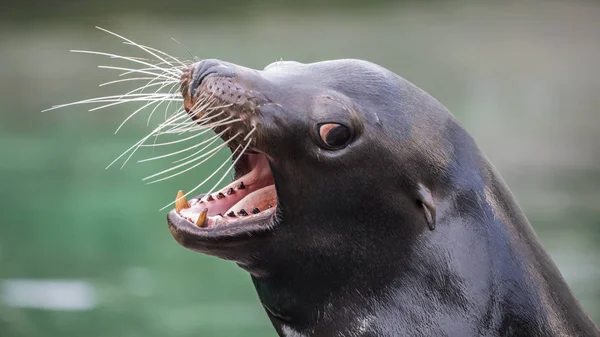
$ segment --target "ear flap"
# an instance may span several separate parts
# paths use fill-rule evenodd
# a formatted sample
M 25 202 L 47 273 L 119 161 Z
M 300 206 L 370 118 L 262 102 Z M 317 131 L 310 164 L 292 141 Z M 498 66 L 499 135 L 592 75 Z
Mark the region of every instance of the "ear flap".
M 436 210 L 434 202 L 430 191 L 425 187 L 421 184 L 419 184 L 418 195 L 418 201 L 420 202 L 423 209 L 424 215 L 430 230 L 434 230 L 436 222 Z

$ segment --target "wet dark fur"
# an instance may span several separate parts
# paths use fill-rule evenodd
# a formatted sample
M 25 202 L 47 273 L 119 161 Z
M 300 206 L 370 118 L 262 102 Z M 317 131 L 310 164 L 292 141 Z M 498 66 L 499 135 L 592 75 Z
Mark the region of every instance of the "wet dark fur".
M 274 104 L 263 106 L 252 119 L 257 127 L 255 149 L 264 152 L 270 160 L 278 191 L 280 219 L 270 234 L 229 245 L 190 239 L 184 245 L 189 248 L 233 260 L 250 273 L 260 299 L 279 334 L 286 336 L 600 336 L 598 330 L 582 310 L 501 178 L 468 134 L 439 102 L 401 77 L 379 66 L 360 60 L 339 60 L 308 64 L 280 62 L 258 71 L 215 60 L 207 60 L 197 64 L 193 88 L 205 80 L 229 79 L 245 89 L 260 93 Z M 352 127 L 355 137 L 347 148 L 329 152 L 319 147 L 315 125 L 321 122 L 341 123 Z M 432 193 L 435 229 L 429 229 L 419 191 L 424 188 Z

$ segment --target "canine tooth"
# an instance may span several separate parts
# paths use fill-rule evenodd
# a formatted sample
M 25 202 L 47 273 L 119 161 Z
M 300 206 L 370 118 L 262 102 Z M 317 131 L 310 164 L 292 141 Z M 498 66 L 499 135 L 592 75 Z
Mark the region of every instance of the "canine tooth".
M 251 212 L 251 213 L 256 214 L 257 214 L 261 211 L 259 209 L 255 207 Z
M 208 195 L 208 198 L 207 196 L 206 201 L 214 201 L 214 197 L 213 199 L 212 195 Z
M 240 183 L 237 187 L 238 191 L 239 190 L 245 189 L 245 186 L 243 182 L 240 182 Z
M 196 225 L 199 227 L 204 227 L 207 225 L 206 222 L 207 218 L 208 208 L 205 208 L 198 218 L 196 222 Z
M 235 192 L 233 188 L 229 188 L 226 193 L 228 194 L 226 195 L 230 195 L 235 193 Z
M 229 211 L 231 212 L 227 213 L 227 216 L 232 217 L 236 217 L 235 213 L 233 211 Z
M 244 210 L 246 209 L 241 209 L 238 213 L 238 215 L 246 216 L 249 214 Z
M 225 198 L 225 195 L 222 193 L 218 193 L 217 195 L 217 199 L 220 199 Z
M 178 214 L 182 209 L 186 208 L 190 208 L 190 206 L 186 198 L 185 197 L 185 193 L 183 190 L 179 190 L 176 196 L 175 207 Z

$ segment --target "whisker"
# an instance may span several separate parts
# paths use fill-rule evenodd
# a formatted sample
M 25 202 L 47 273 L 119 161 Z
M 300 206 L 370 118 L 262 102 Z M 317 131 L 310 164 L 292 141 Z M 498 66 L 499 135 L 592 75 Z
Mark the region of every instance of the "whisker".
M 164 117 L 166 121 L 167 117 L 170 105 L 171 105 L 171 102 L 169 102 L 165 108 Z M 176 113 L 178 113 L 180 111 L 184 111 L 184 109 L 182 108 L 178 108 Z M 177 93 L 178 91 L 176 90 L 175 92 Z
M 208 181 L 218 172 L 219 172 L 222 167 L 226 165 L 233 156 L 236 151 L 242 146 L 238 145 L 234 151 L 228 157 L 213 173 L 191 190 L 189 191 L 183 196 L 180 199 L 187 196 L 195 191 L 203 185 Z M 176 202 L 178 200 L 175 200 L 175 201 L 168 204 L 159 210 L 161 211 L 165 209 Z M 245 147 L 242 151 L 243 152 L 245 151 Z M 247 146 L 249 145 L 248 143 Z
M 203 97 L 196 102 L 190 109 L 191 113 L 195 115 L 202 111 L 207 109 L 218 100 L 217 97 L 211 96 L 207 97 Z
M 132 113 L 126 118 L 123 121 L 117 128 L 114 133 L 115 134 L 117 134 L 124 125 L 129 120 L 139 112 L 143 110 L 147 107 L 153 104 L 160 102 L 165 102 L 159 99 L 157 100 L 151 101 L 148 103 L 139 108 Z
M 205 150 L 203 149 L 196 151 L 193 153 L 183 158 L 173 161 L 172 164 L 176 164 L 189 159 L 201 153 Z
M 125 41 L 130 43 L 134 46 L 136 46 L 141 49 L 152 55 L 162 61 L 172 66 L 172 64 L 159 56 L 150 50 L 141 45 L 138 44 L 133 41 L 115 33 L 100 27 L 96 26 L 96 28 L 119 38 Z
M 135 152 L 140 145 L 141 145 L 149 138 L 162 128 L 164 127 L 163 124 L 165 124 L 170 121 L 175 121 L 188 116 L 173 116 L 167 121 L 166 121 L 160 125 L 147 135 L 141 139 L 125 151 L 110 163 L 106 168 L 107 169 L 109 168 L 121 158 L 131 151 Z
M 75 105 L 88 104 L 100 103 L 121 101 L 126 102 L 126 101 L 122 100 L 123 95 L 113 95 L 111 96 L 107 96 L 95 98 L 92 98 L 74 102 L 57 105 L 51 107 L 41 111 L 44 112 L 54 110 L 71 106 Z M 147 100 L 146 98 L 150 96 L 147 92 L 143 94 L 133 94 L 127 95 L 128 99 L 127 101 L 142 101 Z M 152 95 L 152 96 L 157 97 L 160 95 L 167 97 L 176 97 L 176 95 L 160 94 Z M 178 100 L 181 101 L 182 99 Z
M 159 106 L 165 102 L 166 101 L 163 101 L 155 107 L 151 112 L 148 117 L 147 122 L 147 126 L 149 126 L 151 118 Z M 176 91 L 178 87 L 179 82 L 175 82 L 169 90 L 168 93 L 170 94 L 174 94 L 174 91 Z M 167 111 L 169 107 L 169 106 L 173 101 L 168 101 L 168 103 L 166 109 Z
M 119 132 L 125 124 L 143 111 L 149 113 L 145 125 L 150 125 L 155 112 L 164 108 L 164 121 L 118 156 L 106 168 L 108 169 L 116 163 L 122 161 L 122 169 L 141 147 L 155 148 L 180 144 L 183 149 L 176 148 L 168 153 L 138 160 L 139 163 L 168 158 L 176 159 L 169 168 L 148 176 L 143 179 L 149 185 L 172 178 L 194 169 L 210 160 L 233 142 L 244 137 L 242 141 L 220 166 L 198 185 L 188 192 L 186 196 L 195 191 L 213 178 L 218 173 L 222 175 L 211 189 L 209 193 L 216 189 L 230 173 L 253 141 L 254 128 L 244 136 L 241 131 L 221 143 L 216 143 L 226 134 L 232 132 L 230 125 L 243 120 L 227 115 L 225 110 L 233 105 L 220 103 L 218 98 L 212 95 L 202 95 L 194 104 L 189 113 L 185 109 L 172 107 L 173 102 L 181 103 L 183 99 L 178 91 L 181 75 L 192 62 L 180 59 L 155 48 L 139 44 L 125 37 L 100 27 L 95 28 L 121 39 L 125 45 L 136 47 L 150 56 L 138 57 L 88 50 L 70 50 L 74 53 L 105 56 L 111 58 L 135 63 L 137 66 L 99 65 L 98 68 L 118 71 L 119 78 L 99 85 L 100 87 L 130 82 L 142 85 L 124 94 L 93 98 L 55 106 L 45 111 L 77 105 L 95 104 L 89 111 L 96 111 L 126 103 L 138 102 L 136 109 L 125 118 L 116 129 L 115 133 Z M 186 133 L 190 134 L 175 140 L 163 139 L 158 144 L 158 137 L 162 135 L 182 135 Z M 225 129 L 213 135 L 205 135 L 218 126 Z M 188 51 L 193 60 L 197 59 L 189 49 L 178 41 L 173 39 Z M 224 169 L 226 164 L 233 158 L 233 163 L 231 167 Z M 193 120 L 189 121 L 190 115 L 195 116 Z M 192 140 L 192 144 L 184 142 Z
M 215 118 L 225 113 L 223 110 L 215 115 L 211 115 L 207 114 L 206 115 L 199 119 L 187 121 L 183 122 L 184 123 L 172 124 L 177 126 L 186 125 L 190 126 L 199 125 L 203 125 L 210 120 Z
M 93 51 L 81 50 L 71 50 L 72 53 L 78 53 L 96 55 L 108 56 L 112 58 L 125 60 L 136 63 L 140 64 L 145 65 L 151 68 L 161 70 L 165 73 L 169 73 L 175 76 L 180 76 L 182 72 L 174 72 L 170 71 L 175 68 L 163 68 L 153 64 L 135 58 L 109 53 Z
M 194 158 L 188 161 L 154 174 L 142 179 L 145 181 L 182 167 L 183 167 L 192 163 L 207 156 L 209 156 L 201 161 L 183 170 L 171 175 L 152 181 L 146 184 L 153 184 L 158 182 L 163 181 L 181 174 L 186 172 L 197 167 L 205 162 L 211 158 L 227 145 L 231 141 L 236 138 L 239 133 L 234 136 L 222 144 L 215 148 L 210 150 L 205 153 Z
M 172 38 L 172 40 L 179 44 L 184 48 L 185 48 L 188 53 L 191 58 L 192 56 L 192 60 L 197 61 L 197 56 L 194 56 L 190 49 L 182 43 L 174 38 Z
M 149 67 L 151 68 L 139 68 L 132 70 L 127 71 L 119 74 L 118 76 L 120 77 L 132 74 L 136 71 L 138 70 L 145 71 L 152 71 L 156 69 L 153 67 Z M 161 66 L 161 69 L 170 69 L 179 71 L 180 70 L 179 67 L 162 68 Z M 164 64 L 163 62 L 159 62 L 154 64 L 158 66 Z
M 181 131 L 181 129 L 171 131 L 169 130 L 160 133 L 169 134 L 180 134 L 199 131 L 206 130 L 210 130 L 215 128 L 216 127 L 222 126 L 234 123 L 241 121 L 241 119 L 234 119 L 232 120 L 228 120 L 225 122 L 216 122 L 213 124 L 206 125 L 194 127 L 192 127 L 183 131 Z M 233 117 L 229 117 L 227 118 L 231 118 Z
M 234 169 L 237 162 L 242 156 L 252 141 L 251 137 L 246 145 L 238 155 L 231 165 L 217 182 L 206 194 L 206 195 L 210 195 L 215 189 L 231 171 L 233 169 Z M 235 153 L 235 151 L 231 153 Z
M 93 103 L 109 103 L 104 105 L 87 110 L 91 112 L 103 109 L 113 106 L 119 105 L 132 102 L 146 102 L 150 101 L 154 102 L 159 101 L 168 101 L 170 100 L 181 101 L 175 97 L 150 94 L 143 98 L 139 98 L 123 100 L 114 100 L 98 102 Z
M 202 130 L 207 129 L 212 129 L 216 127 L 228 124 L 230 124 L 242 121 L 241 117 L 236 119 L 230 120 L 229 120 L 225 123 L 221 123 L 221 121 L 216 121 L 214 122 L 201 125 L 196 125 L 189 128 L 184 131 L 186 132 L 193 132 Z M 224 121 L 225 119 L 221 120 Z
M 162 99 L 157 99 L 159 100 L 152 101 L 143 106 L 132 113 L 121 123 L 115 132 L 115 135 L 122 128 L 125 123 L 139 112 L 146 108 L 146 107 L 158 102 L 161 102 L 158 104 L 162 104 L 166 101 Z M 155 94 L 167 85 L 163 85 L 153 94 Z M 113 103 L 113 105 L 117 104 L 118 103 Z M 102 107 L 106 107 L 107 105 L 106 105 Z M 95 108 L 98 109 L 100 108 Z
M 163 129 L 168 128 L 166 127 L 171 127 L 174 125 L 178 125 L 182 123 L 176 123 L 174 120 L 173 122 L 167 123 L 168 124 L 162 123 L 160 125 L 160 129 L 156 133 L 154 136 L 154 140 L 152 146 L 152 147 L 156 147 L 157 145 L 158 138 L 162 135 L 164 135 Z M 181 116 L 185 116 L 185 119 L 189 118 L 186 112 L 182 110 L 176 110 L 175 112 L 171 114 L 171 116 L 175 116 L 177 115 Z M 165 110 L 165 120 L 167 120 L 166 118 L 167 110 Z M 186 139 L 182 140 L 186 142 Z M 202 134 L 204 133 L 200 133 L 200 135 Z M 170 101 L 169 104 L 171 103 Z
M 256 130 L 256 127 L 253 127 L 243 139 L 243 141 L 247 140 Z
M 167 132 L 171 133 L 175 133 L 180 131 L 174 131 L 175 129 L 180 130 L 182 134 L 183 133 L 187 132 L 189 128 L 190 128 L 197 125 L 205 125 L 207 121 L 208 121 L 217 117 L 223 114 L 225 112 L 221 111 L 221 112 L 215 115 L 214 115 L 211 114 L 212 110 L 211 111 L 207 111 L 203 117 L 199 119 L 195 120 L 192 120 L 182 123 L 176 125 L 182 126 L 180 125 L 186 126 L 183 128 L 172 128 Z M 207 104 L 195 110 L 196 111 L 200 111 L 207 105 L 211 104 L 213 103 L 209 102 Z M 195 106 L 201 103 L 202 102 L 198 102 Z M 218 121 L 221 122 L 223 121 Z
M 225 109 L 234 105 L 233 103 L 229 103 L 227 104 L 226 104 L 218 106 L 210 107 L 205 110 L 208 112 L 210 112 L 221 109 Z
M 99 65 L 98 68 L 103 69 L 109 69 L 114 70 L 127 71 L 130 73 L 137 73 L 151 75 L 159 77 L 162 77 L 169 80 L 179 80 L 179 78 L 168 76 L 162 73 L 157 73 L 145 70 L 120 67 L 103 65 Z M 121 76 L 125 76 L 122 74 L 118 75 Z
M 165 108 L 165 120 L 167 117 L 168 111 L 172 102 L 169 102 Z M 175 88 L 174 92 L 177 93 L 178 93 L 179 86 L 175 86 Z M 179 109 L 180 108 L 176 109 L 179 110 Z M 172 89 L 173 91 L 173 88 Z
M 181 66 L 186 67 L 187 67 L 187 64 L 186 64 L 177 58 L 170 55 L 162 51 L 155 48 L 139 44 L 138 45 L 143 47 L 147 49 L 161 54 L 173 60 L 181 65 Z M 129 45 L 135 46 L 134 44 L 127 42 L 123 42 L 124 44 Z
M 202 130 L 202 131 L 191 136 L 173 141 L 161 143 L 145 144 L 144 144 L 139 147 L 152 147 L 152 148 L 156 147 L 167 146 L 177 144 L 188 141 L 195 138 L 200 136 L 212 130 L 210 129 L 205 129 L 207 130 Z M 167 133 L 160 133 L 157 135 L 162 135 Z
M 120 168 L 122 169 L 129 161 L 137 151 L 140 147 L 140 145 L 143 145 L 148 138 L 150 138 L 157 129 L 160 130 L 163 126 L 162 125 L 164 124 L 160 124 L 159 127 L 145 137 L 143 142 L 133 149 L 133 150 L 123 163 Z M 175 120 L 186 117 L 187 116 L 178 116 Z
M 218 134 L 215 135 L 199 143 L 193 145 L 187 148 L 174 152 L 167 154 L 149 158 L 138 160 L 138 163 L 146 162 L 159 159 L 165 158 L 182 153 L 186 152 L 203 145 L 204 144 L 208 142 L 211 142 L 201 149 L 198 151 L 203 151 L 208 147 L 218 140 L 219 137 L 229 130 L 229 128 L 227 128 L 227 129 Z M 172 162 L 175 163 L 177 162 Z
M 165 84 L 153 93 L 155 94 L 159 94 L 157 93 L 165 87 L 163 86 L 169 86 L 167 85 L 172 84 L 175 86 L 179 81 L 172 80 L 168 81 L 165 81 L 155 82 L 160 78 L 156 77 L 147 82 L 146 84 L 141 86 L 126 93 L 124 95 L 135 93 L 139 91 L 139 93 L 143 93 L 145 89 L 159 85 Z M 162 94 L 166 94 L 171 95 L 174 97 L 180 97 L 179 95 L 175 95 L 170 91 L 167 93 L 160 93 Z
M 191 128 L 196 126 L 202 126 L 202 129 L 205 129 L 204 125 L 211 119 L 215 118 L 223 114 L 225 112 L 223 112 L 216 115 L 212 116 L 204 121 L 199 125 L 197 121 L 185 121 L 181 123 L 175 123 L 171 124 L 172 128 L 168 130 L 164 131 L 164 132 L 172 134 L 175 133 L 183 134 L 184 133 Z M 212 122 L 215 123 L 219 123 L 225 120 L 226 119 L 222 119 L 224 120 Z M 229 116 L 231 117 L 227 117 L 227 121 L 234 117 Z
M 211 119 L 224 113 L 223 109 L 218 115 L 212 115 L 211 113 L 217 110 L 228 108 L 234 104 L 228 104 L 217 106 L 212 107 L 211 105 L 215 103 L 218 100 L 215 96 L 211 101 L 212 95 L 211 98 L 199 100 L 191 109 L 192 112 L 189 114 L 196 115 L 204 110 L 204 115 L 200 118 L 193 122 L 192 124 L 204 125 L 206 121 Z M 200 104 L 206 100 L 206 103 L 199 107 L 196 107 Z
M 202 132 L 198 133 L 197 133 L 189 137 L 168 142 L 155 144 L 151 145 L 142 145 L 142 147 L 151 147 L 166 146 L 176 144 L 187 141 L 205 133 L 212 130 L 212 129 L 208 128 L 206 128 L 208 129 L 198 130 Z M 231 124 L 231 120 L 218 125 L 219 126 L 223 126 L 229 124 Z M 173 133 L 165 132 L 160 132 L 159 135 L 167 134 L 171 134 Z M 231 118 L 233 117 L 228 117 Z
M 135 97 L 138 95 L 146 95 L 150 97 L 154 98 L 154 96 L 159 97 L 164 97 L 179 98 L 179 96 L 172 93 L 159 93 L 159 91 L 173 82 L 166 81 L 150 84 L 151 81 L 147 83 L 147 84 L 119 96 L 118 99 L 122 99 L 128 97 Z M 147 93 L 142 93 L 142 91 L 148 87 L 157 86 L 160 85 L 160 86 L 155 92 L 151 94 Z M 99 110 L 105 107 L 99 107 L 92 110 L 92 111 Z M 105 106 L 106 107 L 118 104 L 113 104 Z M 137 90 L 141 92 L 136 95 Z
M 100 84 L 99 87 L 102 87 L 118 83 L 141 80 L 152 80 L 156 78 L 157 77 L 138 77 L 134 78 L 128 78 L 116 80 L 111 81 Z M 160 83 L 179 83 L 179 82 L 175 80 L 170 80 L 172 81 L 165 81 Z

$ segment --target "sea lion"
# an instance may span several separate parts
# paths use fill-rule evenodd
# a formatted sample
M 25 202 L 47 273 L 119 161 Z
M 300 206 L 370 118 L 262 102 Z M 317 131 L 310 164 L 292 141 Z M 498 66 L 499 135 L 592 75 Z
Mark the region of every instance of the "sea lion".
M 206 106 L 220 106 L 221 115 L 214 119 L 232 118 L 238 122 L 214 128 L 230 146 L 236 159 L 234 181 L 219 191 L 187 201 L 179 193 L 176 208 L 168 214 L 169 229 L 177 242 L 190 249 L 233 261 L 249 272 L 262 303 L 279 336 L 600 336 L 600 332 L 580 306 L 500 176 L 470 136 L 442 104 L 411 83 L 383 67 L 362 60 L 337 60 L 306 64 L 295 62 L 277 62 L 260 71 L 217 60 L 204 60 L 189 66 L 180 79 L 185 108 L 192 118 L 206 120 Z

